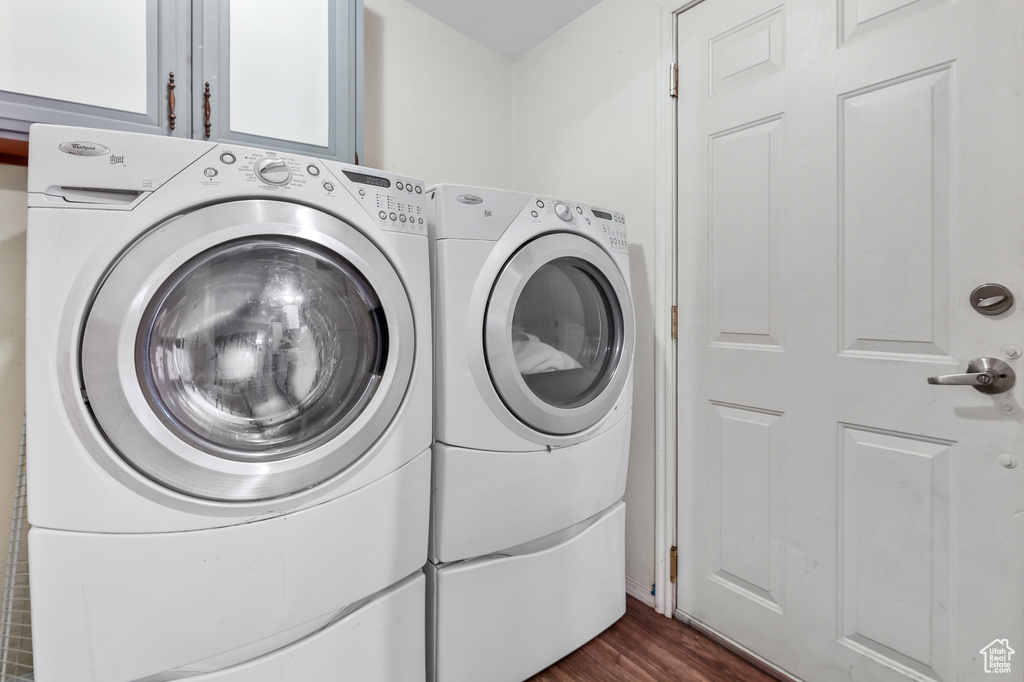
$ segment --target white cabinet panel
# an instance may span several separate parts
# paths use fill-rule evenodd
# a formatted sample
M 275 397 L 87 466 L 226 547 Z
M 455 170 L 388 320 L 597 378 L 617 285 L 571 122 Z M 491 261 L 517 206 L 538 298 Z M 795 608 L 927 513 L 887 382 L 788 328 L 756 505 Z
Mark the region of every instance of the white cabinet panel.
M 330 44 L 328 0 L 294 0 L 286 4 L 271 0 L 236 0 L 230 3 L 229 34 L 230 86 L 228 95 L 232 105 L 229 116 L 231 129 L 243 133 L 288 139 L 307 144 L 325 146 L 329 143 Z
M 14 0 L 0 0 L 0 90 L 145 114 L 147 102 L 147 5 L 136 0 L 106 0 L 84 3 L 73 0 L 49 0 L 27 3 Z
M 179 118 L 188 110 L 189 6 L 167 0 L 100 0 L 84 3 L 67 0 L 50 0 L 28 3 L 13 0 L 0 0 L 0 136 L 27 140 L 28 126 L 34 122 L 53 123 L 183 136 L 187 136 L 187 127 L 172 126 L 170 75 L 174 72 L 178 84 L 187 84 L 173 89 Z

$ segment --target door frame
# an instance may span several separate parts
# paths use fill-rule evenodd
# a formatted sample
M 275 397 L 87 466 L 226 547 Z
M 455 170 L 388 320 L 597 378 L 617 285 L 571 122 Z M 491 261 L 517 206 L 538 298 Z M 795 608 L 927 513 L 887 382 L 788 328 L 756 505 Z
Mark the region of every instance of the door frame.
M 661 0 L 660 55 L 657 78 L 655 200 L 655 242 L 656 248 L 654 308 L 664 314 L 656 314 L 655 345 L 655 585 L 667 585 L 667 589 L 655 590 L 654 607 L 661 614 L 682 621 L 759 668 L 780 679 L 797 680 L 767 660 L 701 623 L 677 608 L 677 583 L 671 580 L 672 554 L 678 543 L 678 469 L 679 447 L 677 434 L 678 394 L 678 342 L 672 335 L 672 310 L 678 305 L 677 274 L 679 265 L 678 242 L 678 116 L 677 99 L 673 88 L 677 86 L 678 22 L 680 15 L 706 0 Z M 683 321 L 677 317 L 677 327 Z
M 677 542 L 677 469 L 678 445 L 676 428 L 677 400 L 677 343 L 672 337 L 672 308 L 676 306 L 677 238 L 677 110 L 675 96 L 668 93 L 674 84 L 672 70 L 676 60 L 677 44 L 676 26 L 679 15 L 705 0 L 664 0 L 661 5 L 660 52 L 657 81 L 656 129 L 657 133 L 655 181 L 655 239 L 656 249 L 654 302 L 656 311 L 655 344 L 655 577 L 654 606 L 660 614 L 685 620 L 685 614 L 676 611 L 676 588 L 671 579 L 671 553 Z

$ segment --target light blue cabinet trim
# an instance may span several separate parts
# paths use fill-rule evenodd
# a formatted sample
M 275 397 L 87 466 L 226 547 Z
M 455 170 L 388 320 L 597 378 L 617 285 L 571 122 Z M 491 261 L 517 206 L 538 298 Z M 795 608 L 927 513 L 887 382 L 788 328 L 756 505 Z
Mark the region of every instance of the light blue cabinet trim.
M 145 0 L 147 7 L 147 106 L 144 114 L 0 91 L 0 137 L 27 140 L 29 127 L 33 121 L 204 139 L 203 94 L 206 81 L 211 84 L 211 140 L 283 151 L 288 151 L 351 162 L 363 154 L 363 0 L 330 0 L 330 131 L 327 146 L 304 144 L 282 139 L 239 133 L 230 130 L 229 0 Z M 175 74 L 176 128 L 170 131 L 168 85 L 170 72 Z
M 203 100 L 206 82 L 211 86 L 211 140 L 229 142 L 260 148 L 295 152 L 353 163 L 356 152 L 362 153 L 362 24 L 363 0 L 331 0 L 329 11 L 330 39 L 329 99 L 331 128 L 326 146 L 307 144 L 230 130 L 230 3 L 226 0 L 193 0 L 193 65 L 193 99 L 195 103 L 192 133 L 195 139 L 204 139 Z M 265 97 L 272 98 L 275 94 L 269 85 Z

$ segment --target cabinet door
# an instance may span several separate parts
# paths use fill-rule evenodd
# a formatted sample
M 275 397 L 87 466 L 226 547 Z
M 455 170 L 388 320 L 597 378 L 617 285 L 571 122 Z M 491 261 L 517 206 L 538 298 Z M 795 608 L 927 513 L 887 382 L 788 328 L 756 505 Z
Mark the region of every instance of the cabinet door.
M 189 4 L 170 0 L 32 0 L 0 0 L 0 137 L 27 139 L 28 127 L 33 121 L 181 136 L 190 136 Z M 171 108 L 172 94 L 176 105 L 173 118 Z
M 293 0 L 285 4 L 276 0 L 193 0 L 193 138 L 232 142 L 261 148 L 287 150 L 354 163 L 362 148 L 362 0 Z

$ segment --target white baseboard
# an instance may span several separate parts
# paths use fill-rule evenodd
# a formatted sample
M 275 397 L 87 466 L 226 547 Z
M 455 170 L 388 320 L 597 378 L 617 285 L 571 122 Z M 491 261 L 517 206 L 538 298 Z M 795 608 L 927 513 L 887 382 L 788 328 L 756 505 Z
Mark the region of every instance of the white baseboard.
M 651 607 L 655 607 L 655 602 L 654 597 L 651 593 L 651 587 L 640 582 L 626 575 L 625 581 L 626 593 Z

